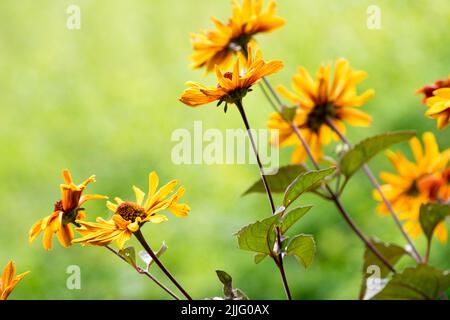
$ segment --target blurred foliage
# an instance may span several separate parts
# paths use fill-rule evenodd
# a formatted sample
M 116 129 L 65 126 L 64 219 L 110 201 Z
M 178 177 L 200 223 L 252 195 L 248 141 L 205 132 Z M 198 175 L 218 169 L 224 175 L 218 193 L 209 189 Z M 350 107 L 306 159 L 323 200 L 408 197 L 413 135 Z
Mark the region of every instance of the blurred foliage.
M 61 168 L 69 168 L 77 181 L 96 173 L 98 182 L 88 191 L 126 198 L 133 197 L 131 185 L 145 187 L 148 171 L 157 170 L 163 182 L 176 177 L 187 187 L 186 200 L 193 209 L 188 219 L 175 219 L 172 215 L 166 224 L 145 226 L 144 232 L 155 249 L 165 240 L 169 247 L 163 258 L 168 267 L 195 298 L 221 295 L 214 270 L 227 270 L 250 298 L 285 298 L 277 270 L 268 258 L 255 267 L 252 254 L 237 249 L 237 243 L 232 234 L 244 225 L 267 216 L 270 208 L 264 195 L 240 196 L 258 176 L 257 167 L 249 165 L 204 165 L 176 166 L 171 161 L 171 132 L 178 128 L 192 128 L 194 120 L 203 120 L 203 128 L 241 128 L 239 114 L 232 109 L 226 115 L 212 106 L 190 109 L 177 101 L 186 80 L 202 80 L 214 84 L 213 76 L 205 80 L 202 72 L 188 69 L 190 49 L 188 32 L 211 27 L 210 15 L 226 20 L 230 11 L 229 0 L 168 0 L 62 1 L 2 0 L 0 4 L 0 179 L 0 266 L 14 258 L 19 271 L 32 270 L 10 297 L 18 299 L 152 299 L 169 297 L 152 283 L 103 248 L 75 246 L 67 250 L 56 244 L 52 251 L 46 253 L 37 241 L 32 247 L 27 244 L 28 230 L 33 223 L 49 213 L 58 198 Z M 273 83 L 289 84 L 291 76 L 300 63 L 314 73 L 321 62 L 332 62 L 338 57 L 347 57 L 353 67 L 367 71 L 369 76 L 362 87 L 375 89 L 377 95 L 363 108 L 375 118 L 370 129 L 351 128 L 347 136 L 354 143 L 370 135 L 390 130 L 415 129 L 420 134 L 427 130 L 437 133 L 434 121 L 424 117 L 425 108 L 414 91 L 425 84 L 447 76 L 449 72 L 450 40 L 450 3 L 446 0 L 420 1 L 375 1 L 382 11 L 382 29 L 369 31 L 366 26 L 366 9 L 374 1 L 358 0 L 327 1 L 279 0 L 279 14 L 287 20 L 284 29 L 257 38 L 266 58 L 282 58 L 286 68 L 272 78 Z M 285 264 L 295 299 L 356 299 L 360 288 L 364 249 L 357 237 L 352 234 L 333 206 L 312 195 L 306 195 L 297 201 L 303 205 L 314 204 L 314 208 L 294 229 L 314 235 L 317 245 L 317 258 L 308 270 L 299 267 L 293 259 Z M 377 216 L 370 183 L 359 172 L 349 184 L 343 199 L 353 217 L 365 232 L 386 241 L 404 242 L 391 219 Z M 245 99 L 250 121 L 254 127 L 264 128 L 270 108 L 259 91 L 255 91 Z M 66 29 L 66 7 L 73 2 L 81 7 L 82 27 L 78 32 Z M 434 241 L 431 262 L 442 269 L 450 268 L 449 247 Z M 66 290 L 67 266 L 75 264 L 81 266 L 82 290 Z M 86 205 L 90 218 L 108 215 L 103 201 Z M 370 163 L 375 172 L 391 169 L 384 156 L 378 156 Z M 448 131 L 437 135 L 442 148 L 450 146 Z M 423 252 L 426 242 L 422 236 L 416 241 Z M 286 165 L 290 151 L 284 150 L 281 157 Z M 407 143 L 394 147 L 407 151 Z M 403 258 L 399 265 L 410 263 Z

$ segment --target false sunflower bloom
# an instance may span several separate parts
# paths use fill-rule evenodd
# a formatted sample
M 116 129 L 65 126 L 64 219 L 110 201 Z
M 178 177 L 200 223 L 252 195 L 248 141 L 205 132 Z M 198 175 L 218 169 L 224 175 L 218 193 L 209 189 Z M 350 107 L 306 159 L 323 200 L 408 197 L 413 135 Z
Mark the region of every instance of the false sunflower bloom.
M 283 67 L 283 63 L 279 60 L 274 60 L 266 62 L 262 59 L 261 51 L 258 48 L 254 56 L 252 51 L 255 51 L 255 47 L 249 44 L 248 49 L 248 58 L 246 64 L 246 71 L 241 74 L 240 65 L 240 60 L 238 57 L 235 63 L 233 72 L 227 72 L 223 73 L 217 64 L 215 70 L 218 83 L 217 87 L 209 87 L 193 82 L 187 82 L 188 89 L 183 92 L 180 101 L 189 106 L 194 107 L 210 103 L 214 101 L 218 101 L 218 107 L 222 102 L 226 102 L 225 111 L 228 103 L 232 104 L 242 100 L 243 97 L 250 91 L 252 86 L 262 78 L 278 71 Z
M 232 15 L 226 24 L 221 22 L 215 17 L 211 18 L 215 26 L 215 30 L 191 34 L 191 43 L 194 51 L 191 57 L 193 68 L 199 68 L 206 67 L 207 72 L 213 71 L 216 64 L 225 69 L 231 65 L 233 54 L 246 48 L 248 43 L 252 41 L 254 35 L 260 33 L 269 32 L 284 26 L 284 20 L 276 15 L 276 10 L 277 4 L 275 0 L 270 0 L 268 4 L 267 9 L 263 12 L 263 0 L 244 0 L 242 6 L 236 0 L 232 0 Z
M 84 245 L 88 244 L 100 246 L 105 246 L 115 241 L 120 249 L 122 249 L 126 241 L 147 222 L 158 224 L 167 220 L 167 217 L 159 213 L 164 210 L 168 210 L 178 217 L 186 217 L 190 210 L 188 205 L 178 203 L 180 199 L 185 193 L 184 187 L 180 187 L 177 191 L 173 192 L 178 184 L 177 180 L 172 180 L 158 190 L 159 178 L 155 172 L 149 173 L 149 186 L 147 198 L 145 200 L 145 193 L 137 187 L 133 185 L 133 189 L 136 198 L 136 202 L 124 201 L 119 198 L 115 198 L 116 203 L 107 202 L 107 206 L 113 213 L 111 220 L 105 220 L 99 217 L 96 222 L 76 221 L 81 226 L 75 230 L 83 237 L 73 240 L 72 242 Z
M 429 85 L 426 85 L 416 91 L 417 94 L 423 94 L 422 104 L 426 104 L 426 100 L 434 95 L 433 92 L 439 89 L 444 88 L 450 88 L 450 74 L 449 74 L 447 79 L 440 80 L 436 80 L 433 84 Z
M 30 271 L 25 272 L 16 276 L 16 269 L 15 264 L 13 261 L 9 261 L 5 268 L 4 268 L 2 276 L 0 280 L 0 300 L 6 300 L 16 286 Z
M 433 91 L 434 96 L 427 99 L 426 102 L 429 108 L 425 114 L 431 118 L 437 119 L 437 127 L 440 129 L 444 129 L 450 122 L 450 88 L 442 88 L 437 90 Z
M 335 64 L 335 69 L 333 77 L 330 75 L 331 65 L 321 65 L 314 80 L 305 68 L 299 67 L 297 72 L 292 79 L 293 93 L 281 85 L 276 88 L 280 94 L 297 106 L 296 112 L 293 121 L 302 134 L 311 149 L 314 159 L 319 160 L 323 157 L 322 146 L 330 143 L 331 138 L 338 139 L 337 135 L 328 127 L 327 121 L 331 121 L 341 132 L 345 133 L 345 127 L 344 122 L 356 126 L 369 126 L 372 118 L 367 114 L 358 109 L 368 101 L 375 93 L 372 89 L 367 90 L 361 94 L 357 95 L 357 84 L 364 80 L 367 76 L 366 72 L 353 70 L 346 59 L 338 59 Z M 292 163 L 303 163 L 306 159 L 307 155 L 303 147 L 299 142 L 292 128 L 279 113 L 271 113 L 268 123 L 269 129 L 278 129 L 278 134 L 274 136 L 273 143 L 282 147 L 292 145 L 297 146 L 291 158 Z
M 423 136 L 423 148 L 418 138 L 415 137 L 410 140 L 410 145 L 415 161 L 410 161 L 400 152 L 387 151 L 387 156 L 397 172 L 396 174 L 385 172 L 381 172 L 381 179 L 386 183 L 380 187 L 386 196 L 392 204 L 400 219 L 404 221 L 405 231 L 414 238 L 421 234 L 422 232 L 419 220 L 420 206 L 423 204 L 437 201 L 446 203 L 450 198 L 450 188 L 449 184 L 450 172 L 447 167 L 450 156 L 450 149 L 440 152 L 434 135 L 427 131 Z M 435 228 L 435 233 L 438 239 L 443 243 L 447 241 L 447 231 L 443 222 Z M 375 190 L 374 193 L 374 198 L 380 202 L 377 209 L 379 213 L 387 215 L 388 211 L 379 193 Z
M 62 199 L 57 201 L 54 205 L 54 209 L 52 214 L 36 222 L 31 228 L 29 232 L 29 241 L 31 244 L 42 231 L 43 233 L 43 246 L 46 250 L 50 250 L 52 247 L 52 238 L 55 233 L 59 241 L 64 247 L 69 247 L 74 236 L 74 234 L 70 224 L 75 222 L 76 219 L 84 219 L 85 215 L 81 207 L 87 200 L 106 199 L 107 197 L 99 195 L 83 195 L 83 191 L 90 182 L 95 182 L 95 175 L 91 176 L 82 183 L 78 185 L 74 184 L 71 174 L 67 169 L 62 172 L 64 183 L 60 185 L 62 195 Z

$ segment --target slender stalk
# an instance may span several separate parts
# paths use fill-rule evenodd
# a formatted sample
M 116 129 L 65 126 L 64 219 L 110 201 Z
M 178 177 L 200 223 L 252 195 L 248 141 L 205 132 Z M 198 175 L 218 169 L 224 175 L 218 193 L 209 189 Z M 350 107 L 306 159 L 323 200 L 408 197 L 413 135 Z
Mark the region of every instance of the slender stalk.
M 159 259 L 154 253 L 145 239 L 143 235 L 139 229 L 138 231 L 137 231 L 133 233 L 138 240 L 146 251 L 151 257 L 156 264 L 171 281 L 189 301 L 193 299 L 191 297 L 186 291 L 177 281 L 162 263 Z
M 431 250 L 431 243 L 432 239 L 431 238 L 428 242 L 427 240 L 426 254 L 425 252 L 424 263 L 427 264 L 428 264 L 430 256 Z
M 380 195 L 389 212 L 403 236 L 405 238 L 412 250 L 414 259 L 419 263 L 423 260 L 421 256 L 417 250 L 413 242 L 404 229 L 402 224 L 399 219 L 391 203 L 387 198 L 385 194 L 381 188 L 379 183 L 375 177 L 373 173 L 366 163 L 362 168 L 368 178 L 373 186 L 377 191 Z M 338 135 L 342 142 L 344 142 L 348 147 L 352 147 L 350 143 L 347 139 L 333 123 L 330 119 L 327 119 L 327 125 Z
M 156 278 L 147 271 L 144 270 L 137 266 L 134 266 L 134 268 L 139 274 L 143 274 L 149 278 L 154 282 L 162 289 L 166 292 L 172 297 L 177 300 L 181 299 L 176 295 Z M 128 263 L 123 256 L 122 256 L 115 250 L 109 246 L 105 246 L 106 248 L 117 256 L 124 261 Z
M 272 214 L 275 214 L 276 210 L 271 191 L 265 175 L 263 167 L 258 151 L 257 147 L 250 130 L 251 129 L 241 100 L 236 101 L 236 105 L 239 111 L 243 121 L 253 150 L 257 161 L 261 178 L 267 195 L 270 203 Z M 292 300 L 292 298 L 287 279 L 286 274 L 284 269 L 283 258 L 281 251 L 282 244 L 281 243 L 281 231 L 277 226 L 276 230 L 277 238 L 277 242 L 279 251 L 277 259 L 275 259 L 276 264 L 279 269 L 282 279 L 285 292 L 289 300 Z
M 341 202 L 338 195 L 334 193 L 332 189 L 327 185 L 329 184 L 324 184 L 325 188 L 330 195 L 331 199 L 335 204 L 341 215 L 353 231 L 356 234 L 369 250 L 371 250 L 386 266 L 388 268 L 393 272 L 396 273 L 395 269 L 389 262 L 368 239 L 361 230 L 357 227 L 344 207 Z M 314 158 L 310 149 L 308 145 L 304 139 L 300 131 L 294 123 L 285 119 L 290 125 L 292 129 L 296 135 L 299 139 L 313 165 L 317 169 L 321 169 L 317 162 Z M 281 108 L 284 106 L 281 100 L 276 93 L 270 84 L 267 79 L 263 78 L 264 82 L 275 99 Z M 268 99 L 271 104 L 275 103 L 270 99 Z M 279 111 L 278 111 L 282 117 L 284 115 Z

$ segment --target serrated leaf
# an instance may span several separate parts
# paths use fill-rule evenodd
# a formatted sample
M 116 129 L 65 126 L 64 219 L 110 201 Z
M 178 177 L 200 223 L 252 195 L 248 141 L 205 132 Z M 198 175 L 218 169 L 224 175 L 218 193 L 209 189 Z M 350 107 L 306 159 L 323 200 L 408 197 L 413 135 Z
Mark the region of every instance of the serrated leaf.
M 283 215 L 281 224 L 280 228 L 281 230 L 282 235 L 283 234 L 287 231 L 301 218 L 313 207 L 311 206 L 305 206 L 303 207 L 298 207 L 291 210 Z
M 428 241 L 431 241 L 434 231 L 438 224 L 445 220 L 448 217 L 450 217 L 450 205 L 440 204 L 434 203 L 436 204 L 425 204 L 421 205 L 419 219 L 422 229 Z
M 415 131 L 397 131 L 374 136 L 364 139 L 348 151 L 342 158 L 340 162 L 340 170 L 348 179 L 366 163 L 372 159 L 379 152 L 393 145 L 410 139 L 415 135 Z
M 259 253 L 254 256 L 254 260 L 255 264 L 258 264 L 267 257 L 267 254 L 261 253 Z
M 118 254 L 123 257 L 125 261 L 134 267 L 136 266 L 135 254 L 135 250 L 134 247 L 128 247 L 124 249 L 118 251 Z
M 427 265 L 420 264 L 415 267 L 404 269 L 402 273 L 395 274 L 385 287 L 371 299 L 376 300 L 437 300 L 442 292 L 444 292 L 450 285 L 450 272 L 443 272 Z
M 235 234 L 237 236 L 239 248 L 243 250 L 252 251 L 266 254 L 271 255 L 273 248 L 273 243 L 270 238 L 270 234 L 274 232 L 274 228 L 280 217 L 281 212 L 263 220 L 250 224 L 244 227 Z
M 325 178 L 330 175 L 335 171 L 334 167 L 321 170 L 313 170 L 300 174 L 287 188 L 284 197 L 283 204 L 286 208 L 302 194 L 309 191 L 313 189 Z
M 287 246 L 286 250 L 286 254 L 289 255 L 294 256 L 300 264 L 307 268 L 312 264 L 314 258 L 315 252 L 315 243 L 314 239 L 312 235 L 301 234 L 292 238 Z
M 367 287 L 367 280 L 369 277 L 373 277 L 374 272 L 379 272 L 379 283 L 390 274 L 391 271 L 388 268 L 372 251 L 366 248 L 364 255 L 364 263 L 362 272 L 363 276 L 359 297 L 359 299 L 363 299 L 366 295 Z M 374 239 L 369 240 L 379 252 L 394 266 L 407 252 L 404 248 L 394 244 L 387 244 Z M 373 270 L 373 266 L 377 268 L 376 270 Z
M 272 193 L 283 193 L 292 181 L 302 173 L 306 172 L 308 170 L 302 165 L 288 165 L 278 168 L 277 174 L 271 175 L 267 175 L 266 178 L 267 181 Z M 252 193 L 265 193 L 264 185 L 260 179 L 253 184 L 250 188 L 243 193 L 243 196 Z

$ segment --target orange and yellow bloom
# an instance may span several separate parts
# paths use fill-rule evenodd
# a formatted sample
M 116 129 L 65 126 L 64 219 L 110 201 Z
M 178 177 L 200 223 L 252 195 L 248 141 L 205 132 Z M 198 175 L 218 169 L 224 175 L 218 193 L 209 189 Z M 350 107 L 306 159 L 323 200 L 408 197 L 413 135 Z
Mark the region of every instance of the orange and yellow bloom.
M 265 62 L 262 58 L 261 51 L 257 49 L 254 57 L 253 54 L 254 48 L 251 44 L 248 48 L 248 55 L 245 72 L 241 74 L 240 65 L 240 59 L 238 58 L 235 63 L 233 72 L 229 72 L 223 73 L 220 68 L 216 65 L 216 73 L 218 85 L 214 87 L 209 87 L 193 82 L 187 82 L 188 89 L 183 92 L 180 101 L 189 106 L 195 107 L 217 101 L 219 106 L 223 102 L 232 104 L 242 99 L 247 93 L 251 87 L 262 78 L 278 71 L 283 67 L 283 62 L 276 60 Z
M 437 119 L 437 127 L 440 129 L 444 129 L 450 122 L 450 88 L 441 88 L 433 92 L 434 96 L 431 97 L 426 100 L 426 104 L 427 104 L 429 108 L 425 114 L 431 118 Z
M 399 218 L 405 221 L 404 227 L 406 232 L 414 238 L 421 234 L 422 231 L 419 220 L 420 207 L 422 204 L 436 202 L 447 203 L 450 198 L 450 172 L 447 166 L 450 158 L 450 149 L 440 152 L 434 135 L 427 131 L 423 136 L 423 148 L 418 138 L 415 137 L 410 140 L 410 145 L 415 161 L 410 161 L 400 152 L 387 151 L 387 156 L 396 170 L 396 174 L 385 172 L 381 172 L 381 179 L 386 183 L 381 186 L 384 193 L 393 206 L 395 211 L 399 214 Z M 435 228 L 435 233 L 438 239 L 442 242 L 447 242 L 447 232 L 444 221 Z M 379 193 L 375 189 L 374 194 L 375 199 L 380 202 L 377 210 L 383 214 L 387 214 L 388 211 Z
M 149 187 L 147 197 L 145 200 L 145 193 L 137 187 L 133 185 L 133 189 L 136 198 L 136 202 L 124 201 L 119 198 L 115 198 L 116 203 L 107 202 L 107 206 L 113 213 L 111 220 L 105 220 L 99 217 L 96 222 L 75 221 L 81 226 L 75 230 L 83 237 L 73 240 L 72 242 L 84 245 L 88 244 L 100 246 L 108 245 L 115 240 L 120 249 L 122 249 L 126 241 L 147 222 L 158 224 L 167 220 L 167 217 L 159 213 L 164 210 L 168 210 L 178 217 L 186 217 L 190 211 L 188 204 L 180 204 L 179 201 L 185 192 L 185 188 L 181 187 L 173 193 L 177 184 L 177 180 L 172 180 L 158 190 L 159 178 L 155 172 L 149 173 Z
M 0 300 L 6 300 L 16 286 L 30 271 L 25 272 L 16 276 L 16 269 L 15 264 L 13 261 L 9 261 L 3 271 L 2 276 L 0 280 Z
M 213 71 L 216 65 L 226 69 L 231 65 L 233 54 L 246 48 L 248 43 L 252 41 L 254 35 L 265 32 L 269 32 L 279 28 L 284 25 L 284 20 L 276 15 L 276 7 L 277 5 L 275 0 L 269 0 L 267 9 L 263 12 L 263 0 L 243 0 L 242 7 L 237 0 L 232 0 L 232 15 L 227 24 L 221 22 L 215 17 L 211 17 L 216 29 L 212 31 L 205 31 L 191 34 L 191 42 L 194 52 L 191 56 L 192 64 L 192 68 L 200 68 L 205 67 L 208 72 Z
M 293 92 L 280 85 L 276 88 L 280 93 L 297 107 L 293 121 L 302 134 L 311 149 L 314 159 L 318 160 L 323 157 L 322 146 L 330 143 L 331 138 L 339 139 L 327 124 L 330 120 L 341 132 L 345 133 L 344 121 L 351 125 L 360 126 L 369 126 L 371 122 L 371 117 L 358 109 L 368 101 L 374 94 L 373 90 L 367 90 L 361 94 L 357 94 L 357 84 L 364 80 L 367 76 L 366 72 L 353 70 L 346 59 L 338 59 L 335 64 L 334 76 L 331 76 L 331 65 L 321 65 L 314 80 L 305 68 L 299 67 L 297 72 L 292 79 Z M 282 147 L 292 145 L 297 146 L 291 158 L 292 163 L 303 163 L 306 159 L 307 155 L 291 127 L 280 114 L 275 112 L 271 114 L 268 123 L 269 129 L 279 130 L 273 143 Z
M 42 231 L 43 233 L 43 246 L 46 250 L 50 250 L 52 247 L 52 239 L 54 234 L 56 234 L 59 241 L 64 247 L 69 247 L 74 236 L 72 228 L 70 224 L 75 222 L 75 220 L 84 218 L 84 213 L 81 207 L 87 200 L 106 199 L 107 197 L 99 195 L 83 195 L 83 191 L 90 182 L 95 182 L 95 176 L 93 175 L 87 179 L 82 183 L 78 185 L 74 184 L 71 174 L 68 170 L 64 170 L 63 173 L 64 183 L 60 185 L 62 195 L 62 199 L 57 201 L 54 205 L 54 209 L 52 214 L 36 222 L 29 231 L 29 241 L 31 244 Z

